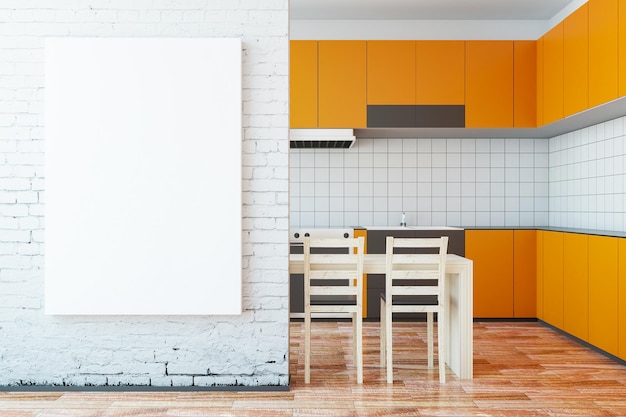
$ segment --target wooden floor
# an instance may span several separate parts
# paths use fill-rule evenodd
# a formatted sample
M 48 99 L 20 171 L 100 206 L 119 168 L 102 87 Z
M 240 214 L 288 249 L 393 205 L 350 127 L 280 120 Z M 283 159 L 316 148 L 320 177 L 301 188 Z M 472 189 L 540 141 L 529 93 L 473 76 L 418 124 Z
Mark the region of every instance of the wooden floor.
M 393 386 L 386 384 L 384 370 L 378 367 L 378 323 L 364 323 L 365 384 L 357 386 L 355 370 L 352 366 L 351 332 L 350 323 L 313 323 L 314 340 L 310 386 L 303 385 L 302 323 L 293 323 L 291 337 L 291 390 L 287 392 L 240 392 L 94 393 L 71 392 L 63 393 L 0 393 L 0 416 L 21 417 L 79 416 L 83 417 L 236 416 L 559 416 L 626 416 L 626 367 L 582 346 L 550 329 L 536 323 L 510 323 L 488 322 L 474 324 L 474 381 L 460 381 L 448 371 L 448 384 L 439 385 L 436 369 L 427 370 L 425 358 L 425 323 L 395 323 L 394 328 L 394 356 L 396 367 Z

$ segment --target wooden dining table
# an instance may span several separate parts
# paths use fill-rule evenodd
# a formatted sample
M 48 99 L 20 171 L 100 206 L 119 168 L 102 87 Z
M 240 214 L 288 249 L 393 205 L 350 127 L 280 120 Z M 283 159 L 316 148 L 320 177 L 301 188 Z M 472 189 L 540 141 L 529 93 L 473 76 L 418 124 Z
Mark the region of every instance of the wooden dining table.
M 446 261 L 446 277 L 444 299 L 444 313 L 443 322 L 446 328 L 445 332 L 446 340 L 445 353 L 446 363 L 453 372 L 461 379 L 473 379 L 473 264 L 472 260 L 453 254 L 448 254 Z M 386 254 L 365 254 L 363 268 L 365 274 L 386 274 Z M 290 254 L 289 270 L 290 274 L 302 274 L 304 257 L 302 254 Z

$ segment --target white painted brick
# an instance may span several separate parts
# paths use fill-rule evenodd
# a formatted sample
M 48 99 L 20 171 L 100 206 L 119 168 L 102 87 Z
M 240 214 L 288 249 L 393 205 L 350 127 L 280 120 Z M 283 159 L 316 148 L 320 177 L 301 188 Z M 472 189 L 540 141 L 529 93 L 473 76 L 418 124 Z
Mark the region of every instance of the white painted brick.
M 7 163 L 13 165 L 44 165 L 44 155 L 41 153 L 15 153 L 13 154 L 7 154 L 6 159 Z
M 31 183 L 29 179 L 23 178 L 5 178 L 0 180 L 0 190 L 8 190 L 12 191 L 23 190 L 29 190 L 31 187 Z
M 0 114 L 0 127 L 7 127 L 15 125 L 16 121 L 16 116 L 12 114 Z
M 3 230 L 0 234 L 0 242 L 30 242 L 30 232 L 22 230 Z M 4 207 L 0 205 L 0 210 Z
M 21 204 L 0 204 L 0 216 L 7 216 L 22 217 L 28 215 L 28 206 Z M 0 240 L 2 240 L 1 236 Z
M 14 255 L 18 253 L 18 244 L 14 243 L 12 243 L 0 242 L 0 255 Z M 0 227 L 1 225 L 2 223 L 2 219 L 0 219 Z M 1 226 L 0 229 L 0 233 L 2 233 L 2 228 Z
M 0 190 L 0 204 L 4 203 L 7 204 L 12 204 L 17 202 L 17 192 L 13 191 L 6 191 Z M 0 223 L 0 227 L 2 225 L 1 221 Z

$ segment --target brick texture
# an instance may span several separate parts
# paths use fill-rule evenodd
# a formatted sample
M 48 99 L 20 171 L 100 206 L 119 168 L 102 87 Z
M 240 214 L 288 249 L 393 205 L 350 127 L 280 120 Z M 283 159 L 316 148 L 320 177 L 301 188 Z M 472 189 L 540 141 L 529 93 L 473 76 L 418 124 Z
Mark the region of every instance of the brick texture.
M 288 174 L 288 0 L 22 0 L 5 0 L 0 3 L 0 386 L 35 385 L 103 386 L 110 385 L 195 386 L 263 386 L 288 384 Z M 240 37 L 243 44 L 243 111 L 244 229 L 243 314 L 239 316 L 177 317 L 114 317 L 50 316 L 44 315 L 45 197 L 44 147 L 45 143 L 43 49 L 45 36 L 133 37 Z

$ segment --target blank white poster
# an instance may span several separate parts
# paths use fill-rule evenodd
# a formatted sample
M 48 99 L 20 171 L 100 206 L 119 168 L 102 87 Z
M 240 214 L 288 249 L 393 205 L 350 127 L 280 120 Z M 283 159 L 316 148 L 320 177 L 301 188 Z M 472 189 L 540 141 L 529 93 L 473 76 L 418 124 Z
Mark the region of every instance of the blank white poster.
M 242 236 L 241 93 L 241 43 L 240 39 L 130 38 L 49 38 L 45 46 L 45 310 L 48 315 L 204 315 L 241 313 Z

